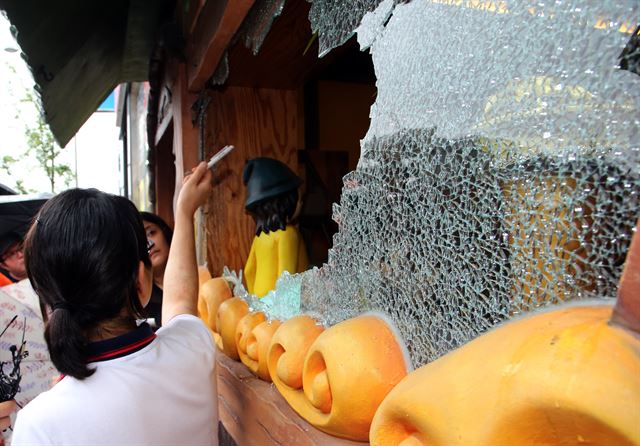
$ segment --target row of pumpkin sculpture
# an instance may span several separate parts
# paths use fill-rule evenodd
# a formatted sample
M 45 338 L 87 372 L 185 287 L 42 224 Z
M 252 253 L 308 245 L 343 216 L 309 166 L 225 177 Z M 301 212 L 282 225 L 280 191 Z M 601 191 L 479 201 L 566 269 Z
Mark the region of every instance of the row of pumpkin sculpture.
M 297 316 L 285 321 L 269 321 L 262 312 L 251 312 L 244 299 L 233 297 L 225 279 L 215 278 L 203 282 L 200 289 L 199 313 L 212 332 L 218 348 L 231 358 L 241 361 L 260 379 L 273 383 L 292 408 L 313 426 L 334 436 L 385 446 L 454 445 L 640 445 L 640 336 L 609 324 L 612 308 L 610 303 L 560 308 L 506 324 L 433 362 L 413 372 L 402 341 L 383 315 L 365 314 L 325 329 L 309 316 Z

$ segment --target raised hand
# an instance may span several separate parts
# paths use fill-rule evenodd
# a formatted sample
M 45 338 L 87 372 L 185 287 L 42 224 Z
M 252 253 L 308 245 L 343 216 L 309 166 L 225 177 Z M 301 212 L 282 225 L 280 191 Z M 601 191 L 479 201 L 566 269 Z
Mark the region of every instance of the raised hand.
M 212 175 L 211 170 L 207 168 L 206 162 L 201 162 L 197 167 L 193 169 L 192 173 L 183 179 L 183 184 L 178 197 L 176 207 L 176 214 L 183 213 L 187 216 L 192 217 L 197 209 L 205 202 L 211 190 L 211 181 Z

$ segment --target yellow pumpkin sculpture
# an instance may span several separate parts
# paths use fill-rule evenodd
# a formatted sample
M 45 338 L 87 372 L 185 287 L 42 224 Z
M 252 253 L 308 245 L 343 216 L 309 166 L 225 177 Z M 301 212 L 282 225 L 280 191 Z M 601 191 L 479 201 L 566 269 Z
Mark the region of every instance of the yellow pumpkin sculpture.
M 266 321 L 264 314 L 261 312 L 254 312 L 246 315 L 239 321 L 236 330 L 236 344 L 241 362 L 254 374 L 264 381 L 271 382 L 267 360 L 269 346 L 273 335 L 280 325 L 280 321 Z
M 217 312 L 216 326 L 220 334 L 222 345 L 222 349 L 225 354 L 236 361 L 240 360 L 236 342 L 236 329 L 239 322 L 249 311 L 247 303 L 239 297 L 235 297 L 224 301 L 220 305 Z
M 385 319 L 379 315 L 368 314 L 341 322 L 324 331 L 309 318 L 286 321 L 274 334 L 269 354 L 269 369 L 275 385 L 293 409 L 314 426 L 332 435 L 359 441 L 367 441 L 370 424 L 377 407 L 390 390 L 405 376 L 410 366 L 401 342 Z
M 540 314 L 507 324 L 481 337 L 408 375 L 383 401 L 372 423 L 370 435 L 370 444 L 378 446 L 424 446 L 503 445 L 577 445 L 581 443 L 595 445 L 639 445 L 640 441 L 637 419 L 640 409 L 640 338 L 608 324 L 612 306 L 570 307 Z
M 218 277 L 206 281 L 200 286 L 198 300 L 198 315 L 205 323 L 210 330 L 217 345 L 222 350 L 222 343 L 217 325 L 217 316 L 218 310 L 222 302 L 232 297 L 232 293 L 227 281 L 222 278 Z
M 206 282 L 212 278 L 210 273 L 206 265 L 201 265 L 199 266 L 198 267 L 198 276 L 199 286 L 201 286 Z
M 288 393 L 296 394 L 302 391 L 302 373 L 305 355 L 313 342 L 324 329 L 311 317 L 303 315 L 294 317 L 281 324 L 272 337 L 267 359 L 269 372 L 272 380 L 282 395 L 289 401 Z
M 626 262 L 615 307 L 610 304 L 568 306 L 524 318 L 504 325 L 410 374 L 392 390 L 379 407 L 371 426 L 370 441 L 373 446 L 418 446 L 507 445 L 553 445 L 640 446 L 640 229 L 638 225 Z

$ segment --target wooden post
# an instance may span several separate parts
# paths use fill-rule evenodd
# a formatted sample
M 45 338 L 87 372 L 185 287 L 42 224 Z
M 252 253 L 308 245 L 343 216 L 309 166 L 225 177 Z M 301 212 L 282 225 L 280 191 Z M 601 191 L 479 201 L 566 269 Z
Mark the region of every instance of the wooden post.
M 172 102 L 173 110 L 173 146 L 175 158 L 175 167 L 176 171 L 175 188 L 173 200 L 174 207 L 184 176 L 184 172 L 189 170 L 197 165 L 198 161 L 198 132 L 197 128 L 191 121 L 191 106 L 196 100 L 196 96 L 188 92 L 186 68 L 184 64 L 177 65 L 177 73 Z

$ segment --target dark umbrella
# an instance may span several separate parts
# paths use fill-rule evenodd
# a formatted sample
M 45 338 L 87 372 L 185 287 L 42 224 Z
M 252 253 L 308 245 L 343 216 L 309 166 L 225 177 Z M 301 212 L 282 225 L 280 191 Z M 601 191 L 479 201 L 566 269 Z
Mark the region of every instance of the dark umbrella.
M 5 185 L 1 183 L 0 184 L 0 195 L 16 195 L 17 193 L 12 189 Z
M 4 252 L 7 247 L 17 239 L 21 239 L 24 235 L 34 217 L 42 206 L 53 194 L 42 194 L 10 195 L 0 196 L 0 253 Z

